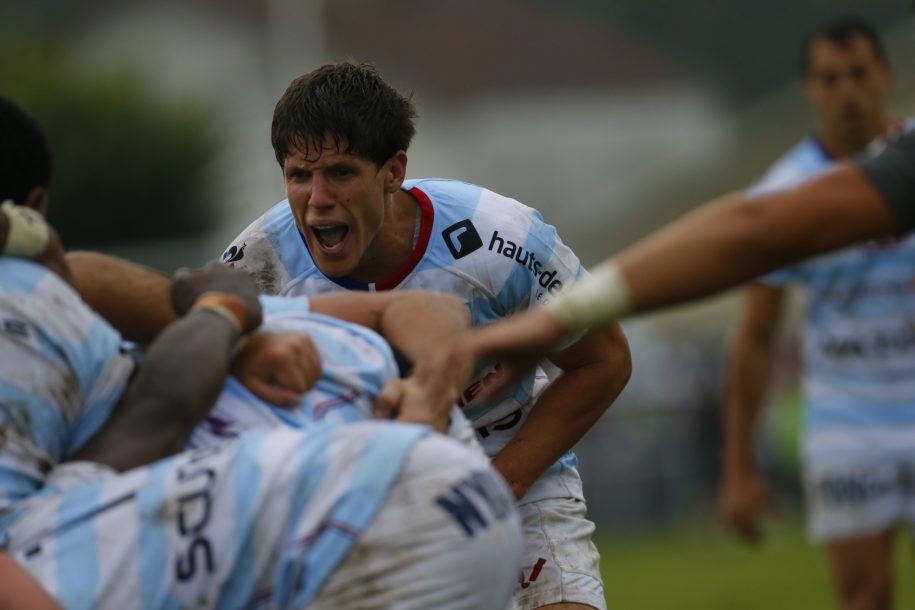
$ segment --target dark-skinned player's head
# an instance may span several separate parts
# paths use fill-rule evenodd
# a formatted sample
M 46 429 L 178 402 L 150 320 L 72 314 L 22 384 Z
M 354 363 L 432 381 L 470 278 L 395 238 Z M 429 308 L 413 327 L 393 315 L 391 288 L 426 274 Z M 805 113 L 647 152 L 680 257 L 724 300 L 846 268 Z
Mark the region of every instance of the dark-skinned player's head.
M 0 97 L 0 153 L 0 201 L 11 200 L 18 205 L 25 205 L 42 212 L 46 204 L 47 192 L 50 183 L 52 162 L 50 148 L 43 131 L 36 121 L 18 106 L 6 98 Z

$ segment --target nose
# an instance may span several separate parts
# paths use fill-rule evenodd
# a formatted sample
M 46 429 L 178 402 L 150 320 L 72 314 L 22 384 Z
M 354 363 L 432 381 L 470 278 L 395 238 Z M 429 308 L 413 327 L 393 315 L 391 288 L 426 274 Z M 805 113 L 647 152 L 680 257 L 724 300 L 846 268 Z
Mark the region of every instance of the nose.
M 316 172 L 312 177 L 310 197 L 309 198 L 309 205 L 316 208 L 325 208 L 332 207 L 335 202 L 331 190 L 331 186 L 321 173 Z

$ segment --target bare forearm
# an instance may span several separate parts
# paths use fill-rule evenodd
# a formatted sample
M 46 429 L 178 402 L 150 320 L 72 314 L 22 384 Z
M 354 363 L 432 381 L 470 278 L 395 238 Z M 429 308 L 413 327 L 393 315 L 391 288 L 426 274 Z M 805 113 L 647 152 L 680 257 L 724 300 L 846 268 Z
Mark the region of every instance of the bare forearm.
M 517 497 L 521 498 L 532 484 L 557 460 L 574 446 L 596 422 L 624 388 L 631 374 L 631 360 L 626 340 L 618 326 L 591 332 L 607 336 L 612 346 L 607 357 L 575 367 L 569 367 L 542 392 L 528 418 L 518 432 L 493 459 L 493 465 L 508 482 Z
M 417 362 L 431 352 L 453 340 L 459 335 L 469 329 L 470 323 L 469 311 L 463 303 L 453 296 L 434 293 L 419 294 L 415 293 L 417 297 L 396 299 L 385 308 L 379 322 L 379 330 L 386 340 L 413 362 Z
M 762 407 L 773 359 L 773 352 L 783 293 L 780 289 L 756 285 L 748 289 L 740 319 L 729 353 L 728 361 L 729 365 L 725 385 L 724 408 L 724 442 L 723 465 L 726 474 L 738 474 L 752 469 L 752 450 L 754 443 L 754 432 L 759 413 Z
M 176 320 L 178 316 L 172 305 L 170 294 L 172 279 L 149 268 L 120 259 L 92 252 L 75 251 L 67 254 L 67 260 L 72 271 L 76 287 L 83 299 L 123 335 L 126 339 L 147 345 L 170 323 Z
M 57 604 L 33 577 L 8 554 L 2 553 L 0 557 L 0 610 L 61 610 L 61 606 Z
M 869 182 L 854 168 L 848 165 L 794 189 L 753 197 L 731 195 L 707 204 L 620 254 L 616 259 L 625 278 L 634 311 L 646 311 L 703 297 L 733 286 L 790 263 L 863 240 L 894 234 L 897 229 L 891 214 Z
M 199 311 L 172 324 L 152 343 L 136 376 L 106 425 L 73 457 L 106 464 L 120 471 L 140 466 L 168 456 L 182 449 L 194 427 L 206 416 L 221 390 L 229 367 L 231 347 L 237 336 L 237 331 L 224 317 L 209 311 Z

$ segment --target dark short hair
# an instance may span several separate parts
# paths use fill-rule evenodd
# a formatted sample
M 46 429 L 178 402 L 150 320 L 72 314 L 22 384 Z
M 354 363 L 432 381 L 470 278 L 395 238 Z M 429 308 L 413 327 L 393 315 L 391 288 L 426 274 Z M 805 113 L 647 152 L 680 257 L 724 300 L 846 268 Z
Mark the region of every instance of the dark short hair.
M 326 137 L 331 138 L 338 150 L 362 157 L 380 166 L 398 151 L 407 149 L 415 132 L 414 120 L 416 116 L 412 96 L 403 96 L 381 78 L 373 66 L 362 63 L 343 62 L 325 65 L 293 80 L 275 107 L 272 124 L 271 139 L 277 160 L 282 167 L 290 150 L 297 149 L 302 151 L 310 158 L 319 158 Z
M 6 98 L 0 97 L 0 201 L 11 199 L 17 203 L 23 203 L 31 190 L 36 187 L 47 188 L 50 182 L 51 172 L 51 151 L 44 133 L 38 123 L 22 109 Z
M 808 34 L 801 45 L 800 54 L 800 64 L 801 74 L 804 78 L 808 75 L 810 66 L 810 51 L 813 44 L 818 41 L 825 40 L 841 48 L 848 48 L 856 37 L 864 38 L 870 45 L 876 58 L 883 64 L 888 64 L 885 49 L 875 29 L 867 23 L 857 18 L 845 18 L 830 23 Z

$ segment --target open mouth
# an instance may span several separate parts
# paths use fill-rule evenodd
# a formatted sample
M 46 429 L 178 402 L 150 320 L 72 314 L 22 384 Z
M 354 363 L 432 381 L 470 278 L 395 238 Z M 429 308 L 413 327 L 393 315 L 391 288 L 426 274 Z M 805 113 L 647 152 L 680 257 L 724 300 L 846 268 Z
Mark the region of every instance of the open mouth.
M 311 225 L 311 229 L 321 247 L 326 250 L 331 251 L 339 249 L 341 245 L 348 233 L 348 227 L 344 225 Z

